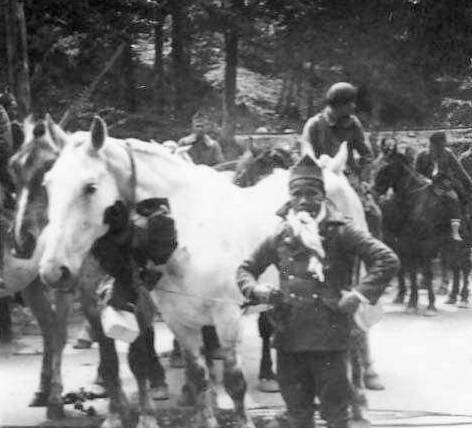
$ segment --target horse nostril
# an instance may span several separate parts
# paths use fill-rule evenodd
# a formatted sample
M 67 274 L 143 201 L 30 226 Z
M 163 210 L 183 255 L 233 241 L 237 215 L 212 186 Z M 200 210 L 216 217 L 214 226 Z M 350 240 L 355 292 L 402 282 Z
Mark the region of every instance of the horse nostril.
M 61 280 L 66 280 L 70 278 L 71 277 L 71 273 L 69 269 L 65 266 L 61 266 L 60 271 L 61 269 L 62 274 L 61 276 Z

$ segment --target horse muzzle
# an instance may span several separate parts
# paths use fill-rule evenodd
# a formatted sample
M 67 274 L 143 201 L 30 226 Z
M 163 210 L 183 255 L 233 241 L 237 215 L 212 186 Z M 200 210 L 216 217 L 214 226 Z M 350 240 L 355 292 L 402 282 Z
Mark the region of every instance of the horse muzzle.
M 33 255 L 36 248 L 36 239 L 33 234 L 29 233 L 30 232 L 26 232 L 22 234 L 20 243 L 17 239 L 13 239 L 13 244 L 12 255 L 17 258 L 24 259 L 30 259 Z

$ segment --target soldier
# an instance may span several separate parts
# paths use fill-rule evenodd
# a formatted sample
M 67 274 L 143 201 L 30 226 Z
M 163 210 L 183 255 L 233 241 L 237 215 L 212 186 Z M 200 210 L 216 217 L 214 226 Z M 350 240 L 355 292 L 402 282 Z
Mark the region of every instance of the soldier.
M 194 163 L 199 164 L 203 164 L 211 166 L 221 163 L 225 161 L 221 148 L 218 142 L 212 139 L 208 134 L 208 116 L 198 112 L 193 116 L 192 123 L 192 133 L 178 141 L 178 146 L 191 146 L 188 152 Z
M 319 158 L 323 153 L 332 157 L 338 152 L 341 144 L 346 141 L 348 145 L 348 154 L 347 167 L 344 172 L 350 183 L 359 196 L 365 211 L 370 232 L 377 238 L 382 239 L 382 216 L 381 211 L 371 194 L 369 181 L 373 159 L 373 154 L 365 139 L 363 126 L 355 114 L 357 94 L 357 89 L 348 82 L 340 82 L 331 86 L 326 93 L 326 106 L 324 110 L 308 120 L 304 127 L 301 142 L 301 154 L 310 154 Z M 364 370 L 364 381 L 367 389 L 379 390 L 384 389 L 379 377 L 373 366 L 373 360 L 369 350 L 362 363 Z M 367 334 L 360 334 L 364 343 L 361 349 L 370 350 Z M 357 161 L 355 155 L 359 156 Z
M 274 305 L 271 315 L 275 328 L 274 344 L 277 349 L 278 365 L 278 378 L 283 398 L 286 404 L 290 428 L 313 428 L 313 406 L 315 395 L 319 398 L 322 416 L 327 422 L 328 428 L 347 428 L 349 423 L 348 407 L 351 401 L 351 390 L 347 375 L 346 358 L 353 316 L 362 301 L 374 304 L 379 298 L 398 268 L 398 259 L 389 248 L 366 232 L 361 231 L 328 209 L 324 184 L 321 170 L 309 156 L 305 156 L 291 171 L 289 183 L 290 201 L 279 214 L 284 218 L 280 229 L 263 241 L 250 258 L 241 265 L 237 272 L 237 282 L 244 296 L 258 303 L 270 303 Z M 280 271 L 280 291 L 270 284 L 257 284 L 257 279 L 272 263 Z M 368 271 L 356 287 L 351 287 L 351 266 L 356 255 L 365 262 Z
M 327 105 L 324 110 L 311 118 L 305 124 L 302 135 L 301 148 L 302 154 L 310 154 L 318 158 L 323 154 L 333 157 L 338 151 L 341 144 L 346 141 L 348 145 L 348 156 L 347 167 L 344 172 L 350 183 L 359 195 L 364 207 L 371 232 L 377 237 L 381 238 L 381 211 L 373 199 L 369 189 L 370 169 L 374 157 L 370 147 L 365 141 L 364 130 L 360 120 L 354 115 L 356 106 L 357 90 L 354 86 L 346 82 L 339 82 L 329 88 L 326 95 L 326 101 Z
M 472 192 L 472 180 L 452 151 L 446 147 L 447 143 L 446 133 L 442 132 L 436 132 L 430 136 L 429 150 L 425 150 L 419 153 L 416 162 L 416 167 L 417 171 L 433 181 L 436 190 L 443 199 L 447 207 L 451 225 L 451 234 L 453 239 L 459 241 L 463 239 L 460 234 L 461 222 L 461 218 L 467 214 L 467 208 L 468 200 Z

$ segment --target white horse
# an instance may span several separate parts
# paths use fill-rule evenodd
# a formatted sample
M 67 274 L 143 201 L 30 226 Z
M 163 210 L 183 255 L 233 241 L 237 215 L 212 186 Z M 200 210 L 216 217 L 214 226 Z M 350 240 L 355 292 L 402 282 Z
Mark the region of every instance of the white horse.
M 200 425 L 212 427 L 217 425 L 212 406 L 207 369 L 200 354 L 202 325 L 215 325 L 224 355 L 224 385 L 234 403 L 239 425 L 246 427 L 254 426 L 243 403 L 246 387 L 237 352 L 240 336 L 239 331 L 243 298 L 235 284 L 235 272 L 237 267 L 266 236 L 273 231 L 279 221 L 274 212 L 288 199 L 287 173 L 281 171 L 270 176 L 252 188 L 242 189 L 230 183 L 209 167 L 193 165 L 169 153 L 167 149 L 135 140 L 123 141 L 108 138 L 106 124 L 97 116 L 93 122 L 90 135 L 84 134 L 66 146 L 45 179 L 49 202 L 48 211 L 49 222 L 45 238 L 44 252 L 40 262 L 40 274 L 44 281 L 52 285 L 69 275 L 76 276 L 86 255 L 97 238 L 105 234 L 108 226 L 103 223 L 104 210 L 119 199 L 129 203 L 153 197 L 165 197 L 169 199 L 176 224 L 179 246 L 167 264 L 163 276 L 153 294 L 165 321 L 182 345 L 186 359 L 188 384 L 196 403 L 196 420 Z M 341 167 L 343 152 L 338 159 L 334 158 L 332 166 L 323 170 L 328 196 L 342 212 L 347 213 L 359 224 L 365 221 L 360 201 L 344 177 L 333 171 Z

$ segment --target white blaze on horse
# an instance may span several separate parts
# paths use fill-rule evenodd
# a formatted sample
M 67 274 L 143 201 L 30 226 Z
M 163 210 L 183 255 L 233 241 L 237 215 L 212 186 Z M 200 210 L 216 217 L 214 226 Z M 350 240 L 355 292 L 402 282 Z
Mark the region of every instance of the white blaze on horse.
M 52 285 L 69 275 L 76 276 L 86 255 L 95 241 L 108 230 L 103 221 L 104 210 L 119 200 L 128 203 L 154 197 L 165 197 L 169 199 L 177 230 L 179 246 L 167 264 L 164 275 L 153 293 L 163 317 L 183 347 L 186 358 L 189 389 L 197 405 L 197 420 L 205 426 L 217 426 L 211 403 L 211 388 L 207 388 L 208 372 L 201 354 L 201 326 L 215 324 L 224 354 L 224 381 L 227 392 L 233 400 L 240 426 L 253 426 L 244 405 L 246 385 L 237 356 L 242 297 L 235 283 L 236 268 L 267 235 L 273 231 L 279 221 L 275 213 L 288 199 L 287 173 L 282 171 L 273 174 L 251 188 L 241 190 L 209 167 L 191 164 L 169 153 L 166 148 L 133 140 L 124 141 L 108 138 L 105 124 L 98 116 L 93 122 L 90 134 L 74 135 L 75 140 L 66 146 L 45 179 L 49 202 L 48 211 L 49 222 L 46 235 L 44 252 L 40 262 L 40 273 L 43 280 Z M 356 194 L 340 171 L 346 156 L 346 147 L 332 162 L 333 166 L 323 169 L 328 196 L 341 212 L 349 215 L 361 227 L 366 227 L 361 204 Z

